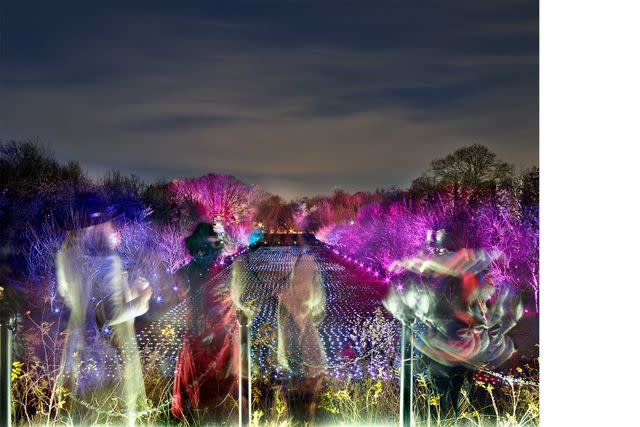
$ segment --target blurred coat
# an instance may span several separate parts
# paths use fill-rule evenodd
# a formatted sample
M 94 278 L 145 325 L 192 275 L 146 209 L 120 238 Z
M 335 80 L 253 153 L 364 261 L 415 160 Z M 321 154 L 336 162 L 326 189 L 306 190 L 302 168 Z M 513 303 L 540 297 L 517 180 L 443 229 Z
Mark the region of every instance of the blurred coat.
M 314 378 L 323 374 L 327 366 L 326 353 L 318 332 L 318 327 L 325 314 L 325 295 L 318 266 L 312 255 L 306 253 L 299 256 L 292 270 L 288 283 L 281 291 L 279 295 L 278 316 L 278 363 L 281 370 L 288 370 L 295 376 L 302 376 L 306 378 Z
M 121 260 L 115 253 L 93 254 L 87 251 L 79 240 L 68 239 L 56 256 L 56 266 L 58 290 L 69 310 L 69 316 L 63 353 L 60 364 L 60 373 L 56 381 L 56 388 L 59 393 L 69 393 L 73 399 L 97 402 L 107 408 L 113 403 L 106 398 L 116 397 L 125 408 L 129 420 L 135 419 L 135 413 L 146 405 L 146 396 L 134 325 L 134 319 L 148 310 L 148 296 L 140 295 L 138 291 L 129 287 L 127 274 L 123 271 Z

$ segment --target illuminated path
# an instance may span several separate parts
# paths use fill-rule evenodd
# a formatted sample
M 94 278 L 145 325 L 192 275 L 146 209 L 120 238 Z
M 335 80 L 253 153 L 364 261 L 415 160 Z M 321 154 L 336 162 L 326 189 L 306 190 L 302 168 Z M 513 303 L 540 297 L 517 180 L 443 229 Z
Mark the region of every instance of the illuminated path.
M 375 365 L 376 351 L 389 351 L 390 342 L 371 342 L 371 337 L 365 336 L 366 325 L 373 322 L 377 310 L 387 326 L 399 330 L 399 326 L 380 304 L 385 292 L 385 287 L 381 281 L 373 281 L 363 272 L 358 272 L 341 262 L 325 247 L 320 246 L 309 249 L 314 257 L 322 277 L 326 301 L 326 311 L 325 316 L 318 329 L 327 356 L 330 374 L 341 375 L 347 372 L 357 376 L 363 374 L 376 376 L 379 367 Z M 284 372 L 278 372 L 275 365 L 277 348 L 277 329 L 278 291 L 284 286 L 288 285 L 287 278 L 301 250 L 298 246 L 274 246 L 259 248 L 244 255 L 244 260 L 248 268 L 246 283 L 247 300 L 254 300 L 258 310 L 252 323 L 251 330 L 253 362 L 260 367 L 259 371 L 267 374 L 288 375 Z M 358 357 L 366 358 L 366 363 L 356 363 Z M 368 366 L 371 372 L 367 373 L 362 372 L 363 366 Z M 291 366 L 292 371 L 299 371 L 302 366 Z M 380 329 L 386 325 L 377 325 Z
M 322 277 L 326 301 L 325 316 L 318 329 L 327 357 L 329 375 L 339 376 L 349 374 L 355 376 L 364 376 L 392 375 L 394 367 L 388 365 L 389 355 L 400 351 L 396 341 L 400 328 L 399 323 L 393 319 L 382 306 L 381 301 L 385 293 L 385 284 L 363 269 L 342 259 L 325 246 L 319 245 L 308 249 L 315 259 Z M 245 298 L 252 301 L 257 310 L 251 325 L 252 355 L 253 368 L 259 375 L 285 377 L 292 373 L 277 371 L 277 331 L 278 291 L 287 283 L 286 279 L 302 249 L 296 245 L 286 246 L 261 246 L 243 254 L 235 262 L 243 261 L 247 267 L 245 282 Z M 189 305 L 183 301 L 137 334 L 141 348 L 160 350 L 159 362 L 167 374 L 172 372 L 179 345 L 179 338 L 187 326 Z M 227 266 L 217 275 L 209 286 L 228 289 L 231 281 L 232 266 Z M 302 366 L 290 366 L 293 372 L 299 371 Z M 190 298 L 202 298 L 200 294 Z
M 327 357 L 326 374 L 337 377 L 395 377 L 399 363 L 400 323 L 391 316 L 382 305 L 387 285 L 358 263 L 322 245 L 308 247 L 315 260 L 322 277 L 326 302 L 324 319 L 317 328 Z M 272 246 L 260 246 L 241 254 L 234 262 L 243 262 L 247 267 L 243 277 L 245 285 L 245 301 L 252 300 L 257 310 L 251 325 L 252 364 L 253 376 L 284 379 L 305 369 L 290 362 L 291 371 L 279 371 L 277 360 L 277 333 L 278 293 L 287 283 L 287 279 L 302 249 L 294 244 L 281 246 L 271 241 Z M 182 335 L 189 328 L 190 300 L 177 305 L 164 314 L 150 322 L 137 333 L 138 343 L 146 360 L 144 366 L 153 366 L 168 378 L 172 379 Z M 214 288 L 225 293 L 230 289 L 233 263 L 221 270 L 201 293 L 190 295 L 192 301 L 198 301 Z M 483 371 L 498 378 L 507 378 L 512 382 L 520 382 L 536 386 L 532 383 L 490 371 Z M 149 412 L 157 411 L 171 404 L 170 397 Z

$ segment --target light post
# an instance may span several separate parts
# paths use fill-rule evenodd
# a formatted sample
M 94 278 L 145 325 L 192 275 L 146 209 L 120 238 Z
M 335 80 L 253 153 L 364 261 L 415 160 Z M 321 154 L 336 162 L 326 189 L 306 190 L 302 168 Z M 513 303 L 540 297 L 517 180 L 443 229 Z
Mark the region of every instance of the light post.
M 400 427 L 409 427 L 413 425 L 413 335 L 412 330 L 413 320 L 402 320 L 401 353 L 400 388 Z
M 0 394 L 0 427 L 11 427 L 11 382 L 12 360 L 12 341 L 16 318 L 15 313 L 8 309 L 0 310 L 0 389 L 2 390 Z
M 240 359 L 238 376 L 239 386 L 238 400 L 239 414 L 239 426 L 251 426 L 251 366 L 250 343 L 250 334 L 249 327 L 252 320 L 241 310 L 237 310 L 237 320 L 239 327 L 239 340 L 240 348 L 239 355 Z

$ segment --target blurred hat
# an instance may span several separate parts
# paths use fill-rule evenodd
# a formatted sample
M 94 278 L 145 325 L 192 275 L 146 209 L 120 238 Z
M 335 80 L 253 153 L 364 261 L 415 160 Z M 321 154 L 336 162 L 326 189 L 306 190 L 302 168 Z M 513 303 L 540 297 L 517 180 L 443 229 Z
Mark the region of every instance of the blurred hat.
M 84 228 L 99 224 L 112 220 L 119 214 L 114 205 L 109 204 L 105 197 L 95 192 L 86 192 L 84 193 L 78 193 L 74 198 L 72 208 L 72 219 L 68 225 L 68 228 Z

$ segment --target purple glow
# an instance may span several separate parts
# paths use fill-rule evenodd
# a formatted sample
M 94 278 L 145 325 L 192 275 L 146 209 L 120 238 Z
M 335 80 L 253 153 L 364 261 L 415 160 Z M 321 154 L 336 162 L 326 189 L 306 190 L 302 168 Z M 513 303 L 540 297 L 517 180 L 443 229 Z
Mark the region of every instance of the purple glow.
M 385 203 L 374 202 L 360 207 L 352 224 L 349 222 L 327 225 L 315 235 L 331 246 L 348 261 L 364 267 L 364 260 L 374 260 L 377 264 L 385 267 L 390 276 L 400 275 L 403 271 L 389 268 L 394 261 L 413 256 L 435 254 L 440 250 L 436 242 L 430 242 L 434 237 L 434 230 L 446 229 L 458 218 L 465 218 L 457 226 L 465 230 L 466 246 L 485 250 L 495 255 L 490 268 L 490 279 L 499 287 L 507 283 L 511 287 L 532 290 L 537 304 L 538 282 L 538 218 L 524 215 L 514 195 L 500 194 L 501 199 L 494 203 L 485 203 L 477 205 L 463 204 L 454 205 L 452 197 L 444 196 L 427 205 L 412 205 L 403 200 Z M 337 247 L 342 248 L 346 251 L 341 253 Z

